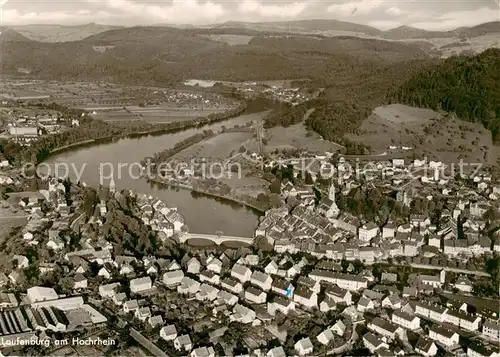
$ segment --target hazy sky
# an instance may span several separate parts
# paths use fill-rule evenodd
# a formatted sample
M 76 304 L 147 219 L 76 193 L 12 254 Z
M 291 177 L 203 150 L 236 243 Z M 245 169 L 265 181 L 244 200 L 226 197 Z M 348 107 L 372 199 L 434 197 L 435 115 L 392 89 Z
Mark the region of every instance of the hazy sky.
M 103 24 L 126 25 L 155 24 L 205 24 L 229 21 L 279 21 L 317 18 L 342 20 L 365 24 L 384 29 L 407 25 L 432 30 L 445 30 L 465 26 L 471 26 L 500 19 L 498 0 L 408 0 L 404 1 L 390 0 L 358 0 L 352 1 L 336 0 L 197 0 L 17 0 L 0 0 L 2 15 L 2 25 L 47 24 L 58 24 L 73 25 L 94 22 Z

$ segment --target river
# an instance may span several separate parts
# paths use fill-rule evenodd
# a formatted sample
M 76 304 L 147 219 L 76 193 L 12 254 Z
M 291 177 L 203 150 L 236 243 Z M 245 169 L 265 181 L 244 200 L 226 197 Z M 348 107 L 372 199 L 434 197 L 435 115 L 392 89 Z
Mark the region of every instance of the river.
M 157 136 L 147 136 L 139 138 L 127 138 L 108 143 L 82 147 L 52 155 L 41 166 L 40 171 L 46 173 L 48 169 L 51 174 L 57 174 L 60 178 L 68 176 L 75 182 L 77 178 L 81 176 L 81 181 L 96 188 L 100 183 L 100 167 L 102 166 L 103 181 L 105 185 L 109 184 L 109 177 L 113 176 L 117 190 L 124 189 L 130 189 L 136 192 L 149 194 L 162 200 L 169 206 L 177 207 L 179 211 L 184 217 L 190 232 L 211 234 L 220 231 L 227 235 L 252 237 L 258 221 L 258 213 L 248 208 L 234 203 L 193 194 L 189 191 L 170 188 L 149 183 L 144 179 L 139 177 L 140 168 L 138 163 L 146 157 L 151 156 L 155 153 L 171 147 L 180 141 L 203 130 L 210 129 L 216 130 L 223 126 L 230 127 L 262 119 L 266 112 L 252 114 L 245 114 L 237 117 L 200 128 L 194 128 L 174 133 Z

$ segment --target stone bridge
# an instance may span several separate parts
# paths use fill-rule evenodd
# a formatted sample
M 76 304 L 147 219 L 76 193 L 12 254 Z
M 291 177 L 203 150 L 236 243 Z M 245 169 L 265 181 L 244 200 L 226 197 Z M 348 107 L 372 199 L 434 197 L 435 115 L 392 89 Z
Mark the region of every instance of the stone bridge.
M 216 244 L 219 245 L 224 242 L 229 241 L 233 241 L 245 243 L 249 245 L 253 244 L 254 238 L 252 237 L 245 237 L 231 236 L 211 234 L 186 233 L 179 238 L 180 243 L 184 243 L 190 239 L 204 239 L 212 241 Z

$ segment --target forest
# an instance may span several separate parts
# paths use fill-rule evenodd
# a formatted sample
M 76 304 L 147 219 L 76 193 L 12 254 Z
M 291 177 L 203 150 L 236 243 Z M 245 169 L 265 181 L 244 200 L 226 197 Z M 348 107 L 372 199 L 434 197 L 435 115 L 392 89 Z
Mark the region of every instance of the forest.
M 417 73 L 401 86 L 388 94 L 388 102 L 398 102 L 421 107 L 444 110 L 448 112 L 454 112 L 460 119 L 472 122 L 480 122 L 491 132 L 494 142 L 500 143 L 500 49 L 488 49 L 480 54 L 473 56 L 454 56 L 435 66 Z

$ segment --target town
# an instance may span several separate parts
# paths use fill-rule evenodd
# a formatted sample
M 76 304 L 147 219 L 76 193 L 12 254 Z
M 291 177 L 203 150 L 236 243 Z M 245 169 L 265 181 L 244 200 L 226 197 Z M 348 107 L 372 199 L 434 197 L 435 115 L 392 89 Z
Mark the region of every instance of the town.
M 249 244 L 230 249 L 213 236 L 216 247 L 189 247 L 190 234 L 180 211 L 155 197 L 130 191 L 117 191 L 113 182 L 95 192 L 90 187 L 50 178 L 41 183 L 38 191 L 5 193 L 2 203 L 6 218 L 24 212 L 27 224 L 11 231 L 9 240 L 2 243 L 3 261 L 1 340 L 6 349 L 29 349 L 45 354 L 85 353 L 95 355 L 111 351 L 129 351 L 137 345 L 155 355 L 226 356 L 322 356 L 358 350 L 364 355 L 390 356 L 417 355 L 498 356 L 499 324 L 499 262 L 500 244 L 498 207 L 500 187 L 488 170 L 453 176 L 445 175 L 445 163 L 397 158 L 374 161 L 350 170 L 357 160 L 331 153 L 315 156 L 302 153 L 297 158 L 268 157 L 262 169 L 275 178 L 270 188 L 280 198 L 262 217 Z M 55 342 L 77 334 L 82 343 L 61 346 Z M 9 174 L 9 163 L 4 160 L 2 170 Z M 307 155 L 307 166 L 299 163 Z

